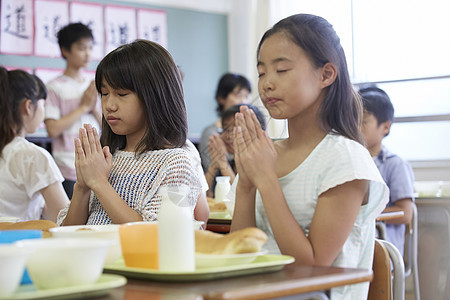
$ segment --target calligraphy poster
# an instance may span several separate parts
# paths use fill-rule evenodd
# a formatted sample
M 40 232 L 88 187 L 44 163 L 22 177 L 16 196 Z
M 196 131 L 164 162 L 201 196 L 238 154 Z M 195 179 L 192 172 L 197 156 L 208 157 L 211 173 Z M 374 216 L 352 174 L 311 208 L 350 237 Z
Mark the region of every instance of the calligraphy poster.
M 1 21 L 0 48 L 0 52 L 6 54 L 27 55 L 31 55 L 33 51 L 33 33 L 34 29 L 33 20 L 33 0 L 1 0 Z
M 167 49 L 167 15 L 165 11 L 159 10 L 154 10 L 141 8 L 137 10 L 137 19 L 138 39 L 144 39 L 156 42 Z
M 92 53 L 92 59 L 98 61 L 102 59 L 104 55 L 104 33 L 103 12 L 103 8 L 101 4 L 88 3 L 84 2 L 70 2 L 70 22 L 73 23 L 80 22 L 88 26 L 92 31 L 94 38 Z
M 68 6 L 68 2 L 59 0 L 35 0 L 35 37 L 34 52 L 35 56 L 56 57 L 60 57 L 61 55 L 57 39 L 57 34 L 60 29 L 69 23 Z
M 131 7 L 122 6 L 106 5 L 104 9 L 106 38 L 106 54 L 113 50 L 119 46 L 133 41 L 137 38 L 136 27 L 136 18 L 135 9 Z
M 50 68 L 35 68 L 35 70 L 34 74 L 37 76 L 46 84 L 51 80 L 63 74 L 64 73 L 64 69 Z

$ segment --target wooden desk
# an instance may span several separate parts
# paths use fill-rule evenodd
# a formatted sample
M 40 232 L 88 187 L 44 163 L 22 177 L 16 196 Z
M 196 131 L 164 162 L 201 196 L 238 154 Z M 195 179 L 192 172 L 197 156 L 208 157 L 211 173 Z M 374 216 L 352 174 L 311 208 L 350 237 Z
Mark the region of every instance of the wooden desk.
M 232 221 L 231 220 L 221 219 L 208 219 L 206 229 L 214 232 L 223 233 L 228 233 L 230 232 L 231 224 Z
M 247 299 L 256 299 L 281 297 L 328 290 L 335 287 L 370 281 L 373 277 L 372 270 L 340 268 L 332 267 L 313 267 L 288 265 L 283 270 L 271 273 L 207 281 L 173 283 L 169 282 L 158 282 L 146 280 L 128 279 L 128 283 L 124 286 L 113 290 L 106 296 L 100 299 L 120 299 L 129 300 L 152 299 L 232 299 L 236 298 Z
M 376 219 L 376 221 L 384 221 L 398 218 L 404 216 L 404 212 L 403 211 L 400 211 L 396 212 L 389 212 L 381 213 Z
M 415 202 L 418 207 L 433 206 L 440 206 L 444 208 L 450 208 L 450 198 L 448 197 L 417 197 L 416 199 L 415 197 Z

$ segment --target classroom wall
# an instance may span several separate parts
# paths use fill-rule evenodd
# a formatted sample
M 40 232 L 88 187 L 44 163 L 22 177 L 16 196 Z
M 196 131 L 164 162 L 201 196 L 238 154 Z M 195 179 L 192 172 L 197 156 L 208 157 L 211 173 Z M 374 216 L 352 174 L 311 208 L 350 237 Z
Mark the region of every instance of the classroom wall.
M 226 12 L 213 12 L 149 4 L 142 1 L 118 1 L 92 0 L 87 2 L 131 6 L 165 10 L 167 14 L 168 40 L 168 49 L 184 73 L 184 84 L 185 98 L 188 115 L 189 131 L 189 137 L 195 140 L 199 137 L 203 128 L 216 120 L 214 95 L 217 83 L 221 75 L 228 71 L 228 18 Z M 25 68 L 65 68 L 65 63 L 62 58 L 54 58 L 0 54 L 0 64 Z M 92 62 L 88 69 L 94 71 L 99 62 Z

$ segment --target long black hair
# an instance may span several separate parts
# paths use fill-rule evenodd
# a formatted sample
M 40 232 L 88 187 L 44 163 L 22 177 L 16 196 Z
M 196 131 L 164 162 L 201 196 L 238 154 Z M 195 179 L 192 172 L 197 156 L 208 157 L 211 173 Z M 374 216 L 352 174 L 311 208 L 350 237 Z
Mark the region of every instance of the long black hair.
M 187 120 L 181 76 L 178 68 L 168 51 L 158 44 L 145 40 L 137 40 L 131 43 L 123 45 L 114 50 L 104 57 L 98 66 L 96 72 L 95 81 L 97 90 L 100 94 L 103 79 L 114 89 L 123 89 L 135 92 L 145 109 L 146 123 L 142 125 L 146 127 L 145 135 L 136 147 L 135 152 L 141 153 L 152 150 L 181 147 L 185 144 L 187 135 Z M 118 149 L 123 149 L 126 145 L 126 136 L 118 135 L 113 132 L 103 116 L 101 141 L 103 145 L 108 145 L 113 153 Z
M 328 62 L 333 64 L 337 70 L 337 76 L 334 82 L 327 88 L 325 97 L 321 105 L 320 112 L 320 124 L 325 131 L 334 131 L 348 138 L 364 144 L 364 140 L 361 132 L 362 112 L 363 114 L 362 104 L 360 98 L 354 89 L 351 83 L 344 51 L 340 43 L 340 39 L 330 23 L 322 17 L 306 14 L 296 14 L 282 20 L 277 23 L 263 35 L 257 49 L 257 57 L 259 57 L 261 46 L 266 39 L 276 33 L 283 32 L 293 42 L 303 49 L 316 67 L 322 67 Z

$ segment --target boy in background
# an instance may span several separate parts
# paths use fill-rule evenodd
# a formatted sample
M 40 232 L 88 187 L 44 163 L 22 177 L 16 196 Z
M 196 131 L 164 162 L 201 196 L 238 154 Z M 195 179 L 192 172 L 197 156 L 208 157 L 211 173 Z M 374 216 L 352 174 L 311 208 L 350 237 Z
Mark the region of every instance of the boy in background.
M 100 131 L 101 113 L 97 93 L 94 82 L 90 80 L 82 71 L 89 63 L 92 49 L 93 39 L 92 31 L 86 26 L 80 23 L 71 23 L 64 27 L 58 32 L 57 36 L 62 56 L 66 61 L 66 67 L 64 73 L 47 84 L 48 96 L 45 106 L 45 123 L 48 134 L 52 141 L 52 154 L 65 179 L 63 186 L 70 200 L 72 196 L 73 186 L 76 180 L 74 138 L 78 136 L 79 129 L 85 123 L 91 124 Z
M 382 140 L 389 134 L 394 118 L 394 109 L 389 97 L 384 90 L 371 86 L 359 90 L 362 100 L 364 108 L 363 124 L 362 130 L 367 147 L 385 182 L 390 190 L 390 195 L 389 202 L 384 212 L 403 211 L 405 216 L 387 221 L 386 222 L 386 239 L 397 247 L 403 256 L 405 234 L 405 224 L 411 223 L 412 215 L 412 203 L 414 200 L 414 176 L 410 165 L 400 157 L 392 153 L 382 145 Z

